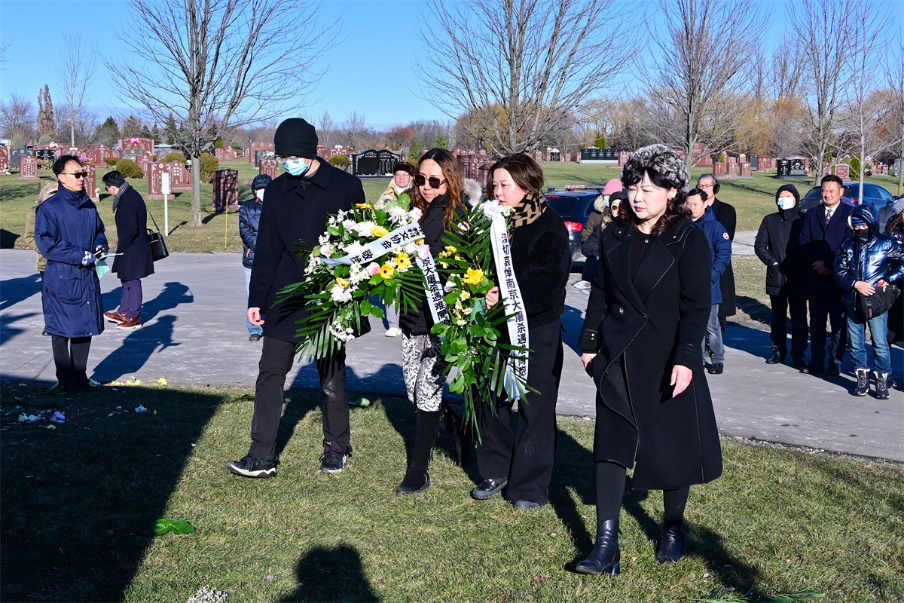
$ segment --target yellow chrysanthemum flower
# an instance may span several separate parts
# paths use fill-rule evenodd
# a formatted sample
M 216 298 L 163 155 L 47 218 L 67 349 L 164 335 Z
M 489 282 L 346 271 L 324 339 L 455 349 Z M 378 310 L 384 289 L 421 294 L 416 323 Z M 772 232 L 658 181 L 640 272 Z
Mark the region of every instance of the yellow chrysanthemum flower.
M 385 280 L 391 278 L 394 274 L 395 270 L 391 264 L 387 263 L 380 268 L 378 274 Z
M 375 225 L 371 230 L 371 234 L 374 236 L 379 237 L 385 236 L 389 231 L 384 227 L 379 225 Z
M 423 238 L 419 238 L 415 240 L 416 245 L 422 245 L 425 243 L 425 239 Z
M 462 280 L 463 283 L 470 285 L 478 285 L 482 282 L 484 275 L 483 271 L 479 269 L 468 268 L 467 273 Z
M 411 265 L 411 260 L 409 255 L 405 252 L 401 252 L 395 259 L 395 265 L 400 271 L 404 271 L 408 269 Z
M 358 203 L 360 204 L 356 204 L 356 208 L 361 209 L 372 209 L 372 205 L 369 203 Z
M 342 288 L 347 288 L 349 285 L 349 280 L 345 279 L 338 277 L 337 276 L 336 281 Z
M 447 245 L 449 246 L 446 246 L 444 252 L 448 254 L 453 254 L 457 252 L 457 248 L 451 245 Z

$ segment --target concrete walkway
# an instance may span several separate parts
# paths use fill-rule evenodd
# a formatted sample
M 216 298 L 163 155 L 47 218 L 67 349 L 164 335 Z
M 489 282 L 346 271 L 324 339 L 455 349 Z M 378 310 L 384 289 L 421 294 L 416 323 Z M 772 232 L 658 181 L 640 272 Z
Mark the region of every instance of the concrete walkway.
M 144 281 L 143 328 L 127 333 L 111 328 L 93 340 L 88 368 L 95 379 L 106 382 L 136 377 L 146 383 L 163 377 L 173 384 L 192 386 L 209 385 L 252 388 L 255 382 L 261 344 L 249 342 L 244 320 L 244 282 L 238 254 L 176 254 L 156 264 L 157 273 Z M 789 366 L 770 367 L 763 363 L 770 346 L 767 332 L 731 324 L 726 335 L 726 374 L 708 377 L 720 430 L 724 434 L 904 462 L 904 394 L 894 390 L 889 401 L 852 397 L 846 392 L 853 380 L 849 375 L 828 381 L 801 374 Z M 0 258 L 0 379 L 55 381 L 49 339 L 40 335 L 43 324 L 39 279 L 34 268 L 33 252 L 3 249 Z M 400 364 L 400 338 L 387 338 L 378 324 L 372 333 L 349 344 L 349 389 L 360 393 L 405 395 Z M 559 415 L 594 417 L 595 387 L 583 371 L 576 343 L 588 294 L 575 286 L 579 276 L 573 273 L 568 288 L 564 319 L 566 355 L 558 406 Z M 318 388 L 316 371 L 311 365 L 297 365 L 289 377 L 292 388 Z M 116 309 L 119 299 L 119 281 L 111 274 L 102 279 L 105 309 Z M 736 244 L 737 256 L 752 253 L 752 233 L 738 233 Z M 900 349 L 893 349 L 894 378 L 904 380 L 904 356 Z

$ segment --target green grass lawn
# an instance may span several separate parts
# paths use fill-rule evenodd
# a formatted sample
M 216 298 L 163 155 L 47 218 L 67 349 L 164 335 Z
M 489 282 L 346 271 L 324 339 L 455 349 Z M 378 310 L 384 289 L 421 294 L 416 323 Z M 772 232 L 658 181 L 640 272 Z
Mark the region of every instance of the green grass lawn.
M 83 397 L 41 396 L 34 384 L 1 383 L 2 600 L 185 601 L 205 585 L 226 592 L 232 601 L 689 601 L 731 587 L 734 594 L 817 591 L 828 601 L 899 601 L 904 599 L 904 472 L 900 465 L 763 447 L 724 440 L 725 474 L 712 484 L 693 488 L 687 512 L 689 539 L 686 558 L 674 566 L 659 566 L 653 558 L 661 511 L 659 492 L 629 491 L 622 514 L 622 575 L 615 579 L 574 574 L 570 568 L 591 549 L 595 531 L 590 421 L 561 420 L 550 504 L 536 511 L 516 511 L 500 498 L 478 503 L 467 496 L 477 477 L 473 463 L 465 472 L 450 461 L 451 439 L 442 433 L 431 466 L 432 487 L 423 494 L 399 498 L 393 491 L 403 475 L 414 426 L 412 406 L 406 401 L 387 397 L 351 412 L 354 454 L 345 473 L 318 475 L 320 416 L 314 392 L 289 392 L 278 444 L 282 459 L 276 480 L 246 480 L 227 473 L 222 462 L 245 454 L 254 401 L 249 391 L 132 386 Z M 190 534 L 152 535 L 157 518 L 185 519 L 198 530 Z M 50 430 L 48 421 L 26 427 L 17 417 L 42 411 L 63 411 L 68 420 Z

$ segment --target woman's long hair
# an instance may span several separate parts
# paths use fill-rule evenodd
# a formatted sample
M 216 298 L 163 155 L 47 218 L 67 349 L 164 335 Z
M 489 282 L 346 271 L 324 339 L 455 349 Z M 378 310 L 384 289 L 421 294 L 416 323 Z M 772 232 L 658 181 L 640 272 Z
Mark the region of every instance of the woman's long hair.
M 886 232 L 890 234 L 897 229 L 904 230 L 904 212 L 900 212 L 892 217 L 889 221 L 886 227 Z
M 681 183 L 673 182 L 658 172 L 650 168 L 645 168 L 637 170 L 629 170 L 626 165 L 622 179 L 625 189 L 640 182 L 646 173 L 649 177 L 651 182 L 658 187 L 668 189 L 677 188 L 677 192 L 674 198 L 668 201 L 665 213 L 658 219 L 651 231 L 652 236 L 657 236 L 669 231 L 678 221 L 681 217 L 690 215 L 690 211 L 686 206 L 687 193 L 682 189 Z M 640 221 L 630 206 L 630 200 L 619 203 L 617 219 L 626 223 L 638 225 Z
M 462 168 L 452 153 L 444 149 L 434 148 L 429 150 L 419 159 L 415 173 L 419 175 L 421 166 L 425 160 L 433 160 L 439 165 L 442 171 L 442 179 L 446 179 L 447 193 L 449 198 L 444 217 L 444 227 L 448 228 L 463 205 L 464 178 Z M 426 213 L 428 203 L 423 197 L 419 186 L 412 182 L 413 190 L 411 195 L 414 206 Z
M 37 204 L 41 203 L 57 193 L 59 182 L 56 180 L 52 180 L 44 178 L 39 181 L 39 189 L 37 195 Z

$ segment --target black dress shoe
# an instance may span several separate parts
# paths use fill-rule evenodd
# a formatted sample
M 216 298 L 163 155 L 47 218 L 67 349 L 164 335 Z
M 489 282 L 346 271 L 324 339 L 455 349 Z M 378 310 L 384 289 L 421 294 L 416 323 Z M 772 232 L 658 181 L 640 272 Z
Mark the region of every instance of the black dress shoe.
M 474 499 L 481 500 L 486 500 L 500 493 L 502 489 L 508 484 L 508 478 L 499 478 L 497 479 L 486 479 L 477 486 L 471 491 L 471 495 Z
M 575 569 L 579 573 L 598 575 L 604 574 L 611 575 L 618 575 L 620 571 L 620 551 L 618 541 L 618 529 L 619 523 L 618 519 L 606 520 L 598 529 L 596 545 L 588 557 L 576 565 Z
M 826 377 L 836 377 L 840 376 L 840 363 L 835 361 L 830 361 L 826 373 Z
M 656 559 L 660 564 L 677 562 L 681 558 L 683 549 L 684 539 L 684 534 L 680 526 L 672 526 L 665 529 L 661 541 L 659 549 L 656 555 Z
M 722 374 L 724 371 L 724 363 L 713 363 L 707 371 L 711 374 Z
M 784 361 L 784 354 L 777 350 L 773 350 L 772 356 L 765 361 L 766 363 L 771 365 L 778 364 L 782 364 Z
M 422 492 L 428 489 L 430 485 L 429 473 L 426 468 L 413 466 L 409 468 L 404 477 L 402 483 L 396 488 L 396 494 L 403 495 L 418 493 Z
M 807 367 L 807 363 L 805 357 L 802 355 L 792 355 L 793 366 L 797 368 L 802 369 Z
M 541 504 L 534 501 L 524 500 L 518 500 L 513 503 L 514 509 L 534 509 L 538 508 L 542 506 Z

